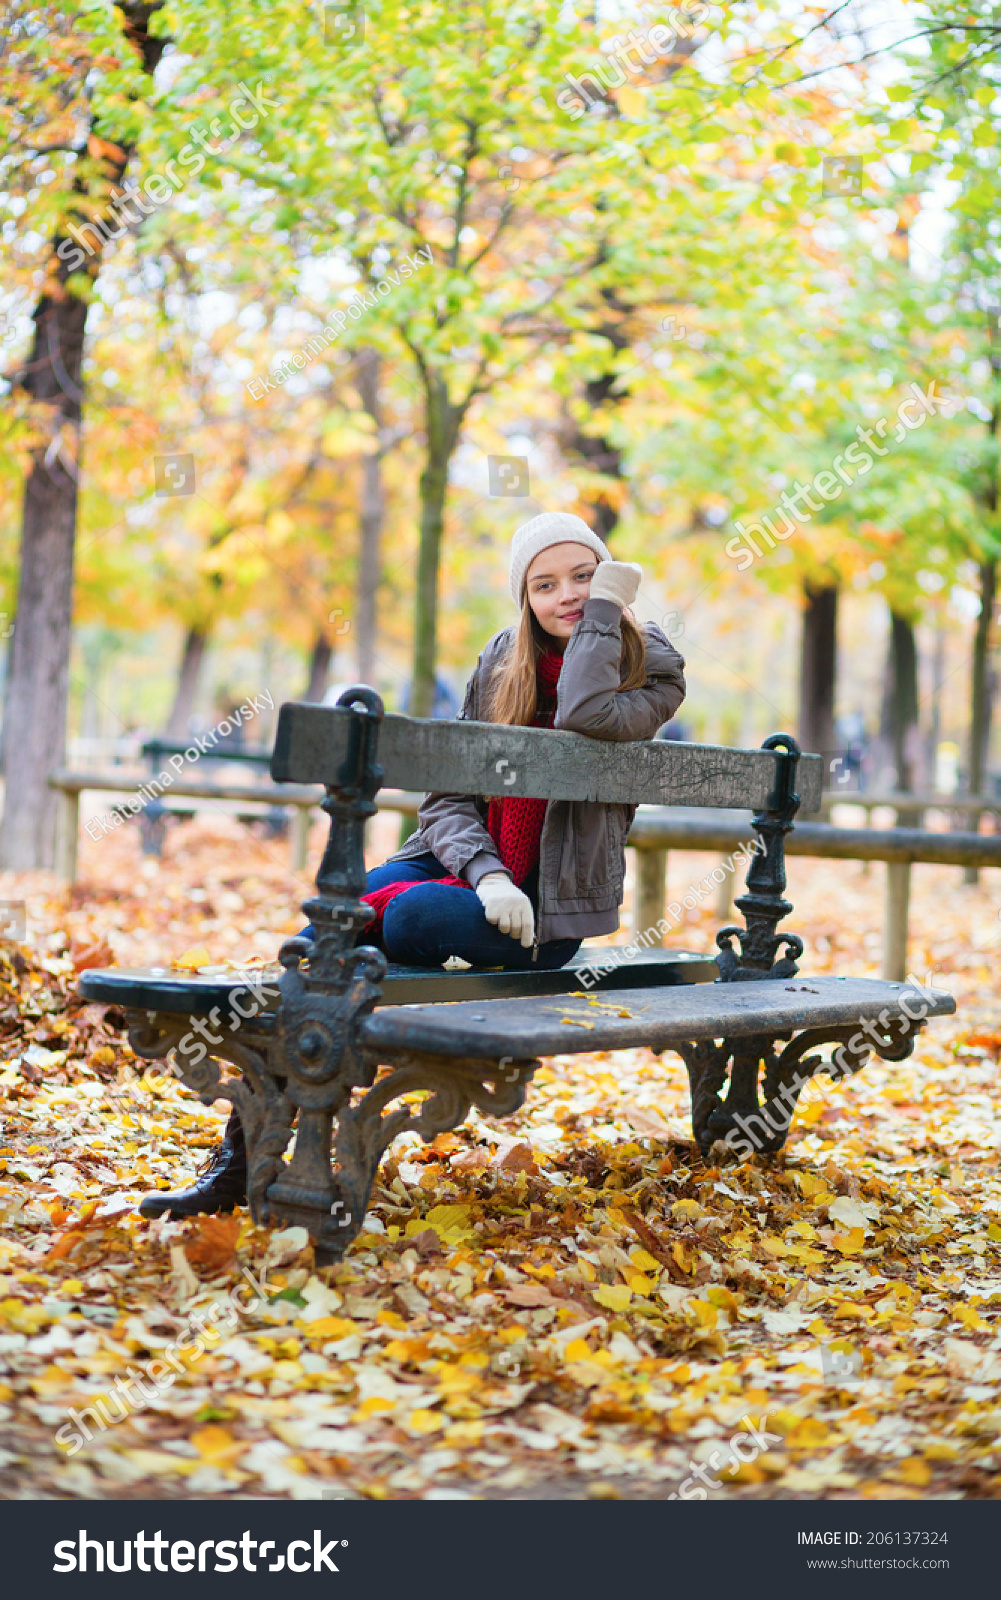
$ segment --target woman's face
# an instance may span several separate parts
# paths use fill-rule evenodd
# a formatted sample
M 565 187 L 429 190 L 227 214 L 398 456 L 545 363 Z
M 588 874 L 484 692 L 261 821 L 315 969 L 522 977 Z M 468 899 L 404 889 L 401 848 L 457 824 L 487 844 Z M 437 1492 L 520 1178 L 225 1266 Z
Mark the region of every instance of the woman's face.
M 527 598 L 532 611 L 544 631 L 559 640 L 566 642 L 583 615 L 583 606 L 589 595 L 592 576 L 598 563 L 596 555 L 586 545 L 567 542 L 551 546 L 535 558 L 528 570 L 526 582 Z

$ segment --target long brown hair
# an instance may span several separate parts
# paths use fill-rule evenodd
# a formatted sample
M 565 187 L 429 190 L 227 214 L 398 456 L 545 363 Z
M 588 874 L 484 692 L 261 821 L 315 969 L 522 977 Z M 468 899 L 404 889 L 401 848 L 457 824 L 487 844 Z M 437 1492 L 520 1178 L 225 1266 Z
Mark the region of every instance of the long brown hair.
M 538 709 L 537 667 L 540 656 L 550 645 L 549 637 L 537 622 L 526 595 L 512 645 L 491 678 L 487 696 L 489 721 L 510 725 L 532 725 Z M 621 623 L 622 647 L 620 662 L 620 691 L 638 689 L 646 680 L 645 641 L 640 629 L 624 614 Z

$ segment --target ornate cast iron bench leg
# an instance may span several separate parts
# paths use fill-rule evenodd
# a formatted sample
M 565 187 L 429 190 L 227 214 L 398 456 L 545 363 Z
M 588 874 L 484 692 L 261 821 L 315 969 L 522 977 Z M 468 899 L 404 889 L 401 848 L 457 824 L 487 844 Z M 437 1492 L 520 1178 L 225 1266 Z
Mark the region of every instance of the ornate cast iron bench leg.
M 269 1014 L 257 1015 L 248 1024 L 235 1016 L 212 1024 L 218 1031 L 208 1035 L 210 1055 L 193 1027 L 192 1016 L 131 1011 L 127 1013 L 130 1045 L 137 1055 L 150 1059 L 163 1058 L 173 1049 L 179 1078 L 208 1105 L 220 1098 L 229 1100 L 238 1111 L 245 1135 L 248 1155 L 248 1200 L 254 1221 L 263 1221 L 263 1204 L 267 1189 L 283 1169 L 283 1156 L 291 1135 L 295 1107 L 284 1092 L 282 1080 L 274 1075 L 272 1063 L 275 1017 Z M 243 1076 L 221 1079 L 219 1061 L 228 1061 L 239 1068 Z
M 687 1067 L 691 1089 L 693 1132 L 705 1154 L 715 1139 L 728 1140 L 744 1156 L 756 1149 L 767 1154 L 782 1148 L 799 1096 L 811 1076 L 823 1071 L 838 1079 L 859 1071 L 873 1050 L 884 1059 L 902 1060 L 912 1052 L 920 1027 L 897 1018 L 881 1033 L 870 1024 L 868 1041 L 853 1048 L 849 1041 L 858 1037 L 857 1025 L 811 1029 L 793 1037 L 788 1033 L 747 1038 L 692 1041 L 677 1048 Z M 765 739 L 762 748 L 780 751 L 775 786 L 764 807 L 751 821 L 759 843 L 747 873 L 746 892 L 735 902 L 747 926 L 729 925 L 717 933 L 719 982 L 749 982 L 796 977 L 804 942 L 796 935 L 776 932 L 776 924 L 794 910 L 784 896 L 786 884 L 784 841 L 801 802 L 794 785 L 800 747 L 789 735 L 777 734 Z M 831 1061 L 811 1052 L 826 1042 L 841 1046 Z M 759 1070 L 763 1063 L 763 1101 L 759 1100 Z M 726 1099 L 720 1096 L 729 1072 Z

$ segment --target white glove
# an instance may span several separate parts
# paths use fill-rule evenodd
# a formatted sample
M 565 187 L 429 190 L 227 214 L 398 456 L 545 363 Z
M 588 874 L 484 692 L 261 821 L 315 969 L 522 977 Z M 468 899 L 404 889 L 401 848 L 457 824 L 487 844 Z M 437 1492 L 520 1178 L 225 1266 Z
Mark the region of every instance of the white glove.
M 636 563 L 609 560 L 599 562 L 591 581 L 589 598 L 608 600 L 624 608 L 630 606 L 635 599 L 643 576 L 642 568 Z
M 505 873 L 496 871 L 485 874 L 476 885 L 475 893 L 483 906 L 487 921 L 497 926 L 500 932 L 519 941 L 524 948 L 532 947 L 534 939 L 534 912 L 530 901 Z

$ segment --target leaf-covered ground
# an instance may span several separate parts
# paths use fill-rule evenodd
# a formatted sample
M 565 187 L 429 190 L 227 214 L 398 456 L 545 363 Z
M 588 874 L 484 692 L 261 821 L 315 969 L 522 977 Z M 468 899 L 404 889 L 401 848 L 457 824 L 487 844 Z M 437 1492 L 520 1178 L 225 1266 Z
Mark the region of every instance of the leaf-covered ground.
M 909 1062 L 870 1065 L 850 1083 L 808 1096 L 781 1157 L 707 1168 L 689 1140 L 686 1075 L 678 1058 L 639 1051 L 549 1059 L 518 1116 L 501 1123 L 475 1117 L 428 1148 L 405 1136 L 390 1150 L 364 1231 L 342 1266 L 317 1274 L 304 1233 L 256 1230 L 246 1216 L 147 1225 L 133 1208 L 143 1192 L 193 1174 L 225 1118 L 132 1057 L 117 1017 L 73 999 L 75 971 L 84 964 L 163 962 L 201 944 L 217 959 L 272 958 L 309 884 L 287 873 L 283 850 L 214 818 L 179 828 L 162 863 L 140 865 L 132 829 L 84 852 L 85 881 L 69 894 L 41 876 L 5 877 L 2 894 L 28 901 L 29 943 L 0 945 L 0 1491 L 7 1497 L 669 1497 L 998 1497 L 1001 1493 L 1001 1189 L 999 1134 L 998 873 L 963 888 L 958 869 L 919 868 L 915 876 L 911 971 L 957 994 L 959 1016 L 930 1026 Z M 790 926 L 807 938 L 803 970 L 878 975 L 882 870 L 793 860 Z M 671 894 L 699 879 L 711 860 L 673 854 Z M 716 918 L 705 908 L 671 942 L 708 948 Z

